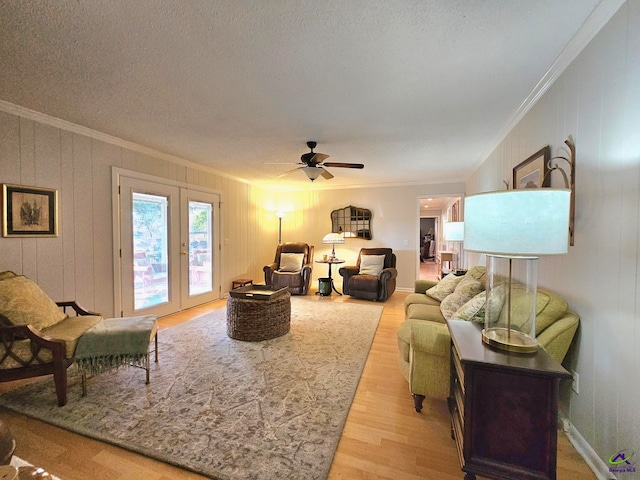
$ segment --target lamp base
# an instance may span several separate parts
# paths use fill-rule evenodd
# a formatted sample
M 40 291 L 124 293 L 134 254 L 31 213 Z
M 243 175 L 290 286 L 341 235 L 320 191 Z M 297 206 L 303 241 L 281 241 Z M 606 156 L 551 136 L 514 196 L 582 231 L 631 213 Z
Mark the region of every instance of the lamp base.
M 524 333 L 514 330 L 509 331 L 506 327 L 493 327 L 482 330 L 482 339 L 484 343 L 503 350 L 519 353 L 532 353 L 538 351 L 538 344 L 535 339 Z

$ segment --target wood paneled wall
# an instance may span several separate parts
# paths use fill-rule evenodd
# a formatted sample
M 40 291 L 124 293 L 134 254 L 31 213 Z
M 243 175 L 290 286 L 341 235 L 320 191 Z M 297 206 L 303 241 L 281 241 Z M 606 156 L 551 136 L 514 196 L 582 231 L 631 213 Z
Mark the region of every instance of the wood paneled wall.
M 640 356 L 640 287 L 637 280 L 640 270 L 639 217 L 640 193 L 640 0 L 631 0 L 624 5 L 470 178 L 466 184 L 467 195 L 483 191 L 504 189 L 503 180 L 510 180 L 513 167 L 545 145 L 552 145 L 552 155 L 562 154 L 563 141 L 572 134 L 577 147 L 575 244 L 565 256 L 541 258 L 538 270 L 539 284 L 561 293 L 581 318 L 580 328 L 567 366 L 579 373 L 579 395 L 564 385 L 563 400 L 571 421 L 604 462 L 613 454 L 625 448 L 637 451 L 640 447 L 640 416 L 638 412 Z M 553 186 L 563 186 L 559 175 L 553 177 Z
M 222 196 L 223 271 L 221 276 L 224 294 L 234 278 L 248 276 L 261 279 L 262 266 L 273 254 L 273 246 L 277 241 L 277 229 L 266 228 L 261 206 L 262 191 L 258 188 L 196 168 L 182 165 L 97 139 L 9 113 L 0 112 L 0 182 L 59 189 L 59 236 L 55 238 L 0 238 L 0 270 L 12 270 L 34 279 L 53 299 L 76 299 L 86 306 L 107 315 L 113 315 L 113 276 L 111 178 L 112 166 L 219 191 Z

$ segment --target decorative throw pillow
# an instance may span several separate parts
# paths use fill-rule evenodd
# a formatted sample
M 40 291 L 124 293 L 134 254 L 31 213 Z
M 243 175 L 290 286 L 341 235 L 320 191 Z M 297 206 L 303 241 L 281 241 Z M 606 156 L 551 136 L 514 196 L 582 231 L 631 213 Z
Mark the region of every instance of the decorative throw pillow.
M 0 281 L 0 313 L 6 317 L 14 325 L 25 325 L 30 324 L 35 328 L 40 330 L 58 323 L 67 317 L 57 305 L 39 286 L 24 276 L 16 276 Z
M 359 274 L 363 275 L 367 275 L 378 276 L 384 268 L 384 263 L 385 255 L 361 255 L 360 260 L 360 265 Z
M 480 323 L 484 323 L 485 317 L 486 291 L 482 291 L 475 296 L 470 300 L 464 304 L 455 312 L 451 318 Z
M 440 305 L 441 312 L 445 319 L 450 319 L 459 308 L 483 290 L 483 286 L 481 282 L 472 277 L 463 277 L 456 287 L 453 293 L 445 298 Z
M 450 273 L 434 286 L 430 288 L 426 291 L 426 295 L 437 300 L 441 302 L 443 300 L 449 295 L 452 294 L 458 284 L 464 277 L 462 276 L 457 276 L 452 273 Z
M 304 257 L 304 253 L 281 253 L 280 258 L 280 266 L 278 270 L 281 272 L 299 272 L 302 268 L 302 264 Z

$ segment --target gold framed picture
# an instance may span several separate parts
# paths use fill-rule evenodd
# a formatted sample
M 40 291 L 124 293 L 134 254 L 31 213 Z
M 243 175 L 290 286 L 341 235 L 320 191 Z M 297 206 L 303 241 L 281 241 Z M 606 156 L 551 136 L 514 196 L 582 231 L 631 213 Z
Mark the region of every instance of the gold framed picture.
M 6 184 L 2 184 L 2 237 L 56 237 L 58 233 L 58 191 L 54 189 Z
M 547 145 L 537 152 L 513 168 L 513 189 L 536 188 L 548 187 L 550 184 L 550 178 L 548 174 L 549 169 L 550 151 L 550 146 Z

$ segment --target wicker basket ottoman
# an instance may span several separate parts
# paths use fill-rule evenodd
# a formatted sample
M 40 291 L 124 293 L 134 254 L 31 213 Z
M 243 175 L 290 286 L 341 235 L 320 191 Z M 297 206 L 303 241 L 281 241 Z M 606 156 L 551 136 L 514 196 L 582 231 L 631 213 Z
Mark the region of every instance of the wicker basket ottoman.
M 290 300 L 290 295 L 288 291 L 272 299 L 264 300 L 245 298 L 240 298 L 229 296 L 227 300 L 227 333 L 230 338 L 246 341 L 260 341 L 275 338 L 290 332 L 291 305 Z

